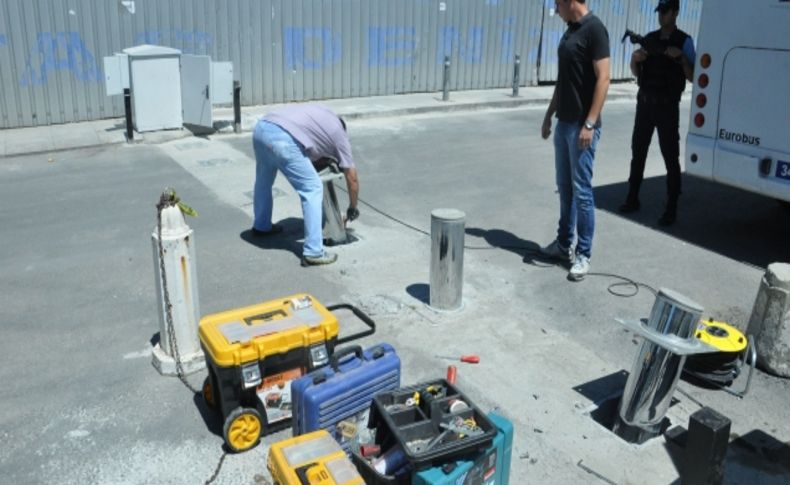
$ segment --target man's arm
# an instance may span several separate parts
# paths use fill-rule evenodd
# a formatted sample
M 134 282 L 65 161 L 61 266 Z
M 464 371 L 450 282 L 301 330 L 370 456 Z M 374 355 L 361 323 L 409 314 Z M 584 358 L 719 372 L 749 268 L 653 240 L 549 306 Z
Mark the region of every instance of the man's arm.
M 598 121 L 605 101 L 610 83 L 610 60 L 609 57 L 593 61 L 594 70 L 596 77 L 596 82 L 591 107 L 586 119 L 594 123 Z
M 343 170 L 345 175 L 349 198 L 349 208 L 357 209 L 359 186 L 358 176 L 356 168 L 347 168 Z
M 630 65 L 630 69 L 633 75 L 638 79 L 641 73 L 641 63 L 645 61 L 647 57 L 647 52 L 643 49 L 638 49 L 633 52 L 631 58 Z
M 552 118 L 556 110 L 556 96 L 557 86 L 555 83 L 555 86 L 552 97 L 546 112 L 542 126 L 541 135 L 543 139 L 548 139 L 551 133 L 551 126 Z

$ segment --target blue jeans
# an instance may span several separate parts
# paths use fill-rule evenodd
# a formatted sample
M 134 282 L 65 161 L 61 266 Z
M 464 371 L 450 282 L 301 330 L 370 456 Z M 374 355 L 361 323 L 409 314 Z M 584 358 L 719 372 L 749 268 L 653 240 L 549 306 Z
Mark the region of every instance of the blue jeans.
M 300 197 L 303 213 L 305 238 L 303 248 L 303 255 L 312 257 L 323 256 L 322 218 L 323 185 L 310 159 L 304 155 L 303 148 L 289 133 L 275 124 L 261 120 L 256 125 L 253 136 L 253 144 L 256 160 L 256 174 L 253 205 L 254 219 L 253 228 L 265 232 L 272 228 L 272 213 L 273 205 L 272 188 L 278 169 L 283 174 Z
M 578 139 L 582 126 L 575 123 L 557 121 L 554 136 L 556 179 L 560 200 L 560 216 L 557 234 L 557 240 L 564 249 L 572 246 L 575 232 L 577 236 L 576 253 L 590 258 L 595 224 L 595 210 L 592 186 L 593 166 L 595 153 L 600 136 L 600 128 L 595 128 L 590 146 L 583 150 L 578 147 Z

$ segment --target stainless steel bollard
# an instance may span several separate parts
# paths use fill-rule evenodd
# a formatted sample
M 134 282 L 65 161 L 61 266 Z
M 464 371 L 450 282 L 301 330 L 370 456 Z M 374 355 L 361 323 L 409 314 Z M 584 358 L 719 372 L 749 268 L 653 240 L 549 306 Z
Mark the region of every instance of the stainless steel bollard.
M 512 97 L 519 97 L 520 77 L 520 55 L 515 55 L 514 68 L 514 73 L 512 87 Z
M 330 245 L 336 245 L 348 243 L 348 235 L 343 220 L 342 213 L 340 209 L 334 184 L 334 180 L 343 180 L 345 176 L 341 173 L 337 173 L 327 169 L 318 174 L 323 184 L 323 239 Z
M 449 101 L 449 94 L 450 72 L 450 56 L 445 56 L 444 60 L 443 79 L 443 92 L 442 101 Z
M 462 309 L 463 267 L 464 241 L 465 231 L 465 215 L 463 211 L 452 209 L 434 209 L 431 214 L 431 236 L 430 291 L 429 306 L 433 309 L 441 311 L 456 311 Z
M 619 416 L 614 428 L 614 432 L 624 438 L 635 431 L 639 436 L 628 441 L 641 442 L 660 433 L 661 424 L 669 407 L 674 391 L 687 355 L 712 351 L 693 336 L 702 315 L 703 309 L 699 304 L 674 291 L 661 288 L 656 297 L 648 322 L 636 330 L 646 337 L 635 360 L 620 403 Z

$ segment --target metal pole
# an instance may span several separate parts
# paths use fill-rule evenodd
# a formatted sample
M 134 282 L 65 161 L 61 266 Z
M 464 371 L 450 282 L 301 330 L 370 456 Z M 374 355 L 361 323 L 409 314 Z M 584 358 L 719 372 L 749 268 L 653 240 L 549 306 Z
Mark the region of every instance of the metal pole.
M 170 351 L 172 343 L 177 346 L 181 367 L 187 375 L 205 367 L 205 360 L 200 345 L 198 333 L 199 317 L 199 304 L 194 231 L 186 224 L 182 211 L 177 205 L 162 208 L 161 215 L 161 242 L 159 236 L 159 231 L 156 227 L 151 235 L 154 257 L 160 326 L 160 342 L 153 348 L 152 363 L 162 375 L 176 375 L 178 371 L 174 356 Z M 167 311 L 172 314 L 172 329 L 168 328 Z M 165 291 L 169 297 L 169 306 L 165 298 Z M 166 276 L 165 280 L 162 271 L 163 266 Z
M 345 176 L 341 173 L 334 173 L 327 169 L 319 174 L 323 184 L 323 237 L 328 245 L 336 245 L 348 243 L 348 238 L 334 185 L 334 180 L 343 180 Z
M 520 75 L 520 55 L 515 55 L 514 69 L 513 86 L 512 85 L 513 93 L 513 97 L 519 97 Z
M 680 355 L 653 341 L 645 339 L 635 360 L 627 381 L 619 409 L 619 417 L 614 428 L 614 432 L 628 441 L 641 443 L 661 432 L 661 425 L 669 406 L 686 357 L 685 353 Z M 674 291 L 661 288 L 657 295 L 646 327 L 655 333 L 672 338 L 692 340 L 703 310 L 699 304 Z
M 234 119 L 234 133 L 238 134 L 241 133 L 241 117 L 240 94 L 241 88 L 240 81 L 233 80 L 233 97 Z
M 431 214 L 431 237 L 432 241 L 430 271 L 430 301 L 429 306 L 433 309 L 441 311 L 454 311 L 462 309 L 463 267 L 465 224 L 465 215 L 463 211 L 452 209 L 434 209 Z
M 730 434 L 731 423 L 730 419 L 710 408 L 704 407 L 691 415 L 689 420 L 688 433 L 685 449 L 685 459 L 681 471 L 681 480 L 684 485 L 709 485 L 720 484 L 724 482 L 725 462 Z
M 442 101 L 449 101 L 449 93 L 450 71 L 450 57 L 446 55 L 444 59 L 443 82 L 443 92 Z
M 130 88 L 124 88 L 124 102 L 125 116 L 126 132 L 127 142 L 132 142 L 134 137 L 133 131 L 132 118 L 131 97 Z

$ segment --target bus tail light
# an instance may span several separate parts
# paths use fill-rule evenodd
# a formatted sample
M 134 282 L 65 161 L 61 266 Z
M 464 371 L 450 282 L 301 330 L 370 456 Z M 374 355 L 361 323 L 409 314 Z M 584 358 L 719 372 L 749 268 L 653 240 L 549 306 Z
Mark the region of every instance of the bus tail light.
M 696 104 L 699 108 L 703 108 L 706 104 L 707 102 L 707 98 L 705 94 L 700 93 L 696 98 Z
M 700 64 L 702 68 L 706 68 L 710 67 L 712 60 L 710 54 L 706 53 L 701 56 L 700 60 Z
M 701 113 L 697 113 L 694 118 L 694 123 L 696 127 L 701 127 L 703 126 L 705 122 L 705 118 L 703 114 Z
M 698 83 L 699 87 L 704 88 L 708 87 L 709 81 L 709 76 L 704 73 L 700 75 L 698 79 Z

